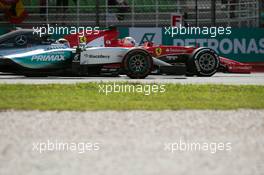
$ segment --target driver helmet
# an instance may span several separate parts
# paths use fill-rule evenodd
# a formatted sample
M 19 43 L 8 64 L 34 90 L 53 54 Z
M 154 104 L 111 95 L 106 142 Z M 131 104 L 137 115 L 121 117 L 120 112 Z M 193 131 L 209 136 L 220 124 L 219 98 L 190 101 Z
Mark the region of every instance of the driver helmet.
M 134 38 L 130 37 L 125 37 L 123 40 L 124 47 L 125 46 L 130 46 L 134 47 L 136 44 L 136 42 Z
M 64 38 L 61 38 L 57 40 L 56 43 L 59 44 L 63 44 L 68 47 L 70 47 L 70 43 L 68 42 L 69 41 Z

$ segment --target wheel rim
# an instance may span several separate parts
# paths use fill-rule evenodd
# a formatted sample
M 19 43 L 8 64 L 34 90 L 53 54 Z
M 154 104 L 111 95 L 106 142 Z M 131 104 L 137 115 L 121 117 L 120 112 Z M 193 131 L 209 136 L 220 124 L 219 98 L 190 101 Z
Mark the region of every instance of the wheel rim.
M 216 62 L 215 57 L 211 54 L 207 53 L 205 54 L 204 54 L 200 57 L 199 62 L 200 68 L 205 71 L 210 71 L 215 70 Z
M 139 54 L 137 55 L 135 55 L 131 57 L 129 61 L 129 65 L 130 69 L 134 72 L 140 73 L 145 72 L 145 71 L 147 68 L 147 62 L 144 56 Z

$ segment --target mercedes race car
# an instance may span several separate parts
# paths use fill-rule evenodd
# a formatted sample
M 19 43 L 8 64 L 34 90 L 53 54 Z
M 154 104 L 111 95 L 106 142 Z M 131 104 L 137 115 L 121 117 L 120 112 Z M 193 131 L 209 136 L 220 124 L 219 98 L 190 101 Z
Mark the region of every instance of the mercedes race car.
M 72 61 L 73 53 L 74 49 L 73 49 L 66 45 L 53 40 L 46 36 L 39 37 L 38 35 L 33 35 L 33 30 L 29 29 L 20 29 L 0 36 L 0 72 L 5 72 L 26 75 L 43 75 L 51 72 L 53 73 L 63 71 L 68 68 Z

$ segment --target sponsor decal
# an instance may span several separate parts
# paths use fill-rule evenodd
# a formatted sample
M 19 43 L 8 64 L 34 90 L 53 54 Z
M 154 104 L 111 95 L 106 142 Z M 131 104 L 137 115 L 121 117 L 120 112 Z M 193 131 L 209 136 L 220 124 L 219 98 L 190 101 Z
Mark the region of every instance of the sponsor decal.
M 155 51 L 156 55 L 159 56 L 162 54 L 162 48 L 156 48 Z
M 82 43 L 86 43 L 87 41 L 86 37 L 85 36 L 81 36 L 80 38 L 79 36 L 79 42 Z
M 178 56 L 176 55 L 168 55 L 166 56 L 167 60 L 177 60 L 178 58 Z
M 129 31 L 128 36 L 133 37 L 136 41 L 140 42 L 137 44 L 141 45 L 145 43 L 143 42 L 152 42 L 158 44 L 162 44 L 162 29 L 160 28 L 153 28 L 149 27 L 147 28 L 129 28 Z
M 108 59 L 111 57 L 108 55 L 101 55 L 103 54 L 98 55 L 86 54 L 84 54 L 84 56 L 90 58 L 103 59 Z
M 152 42 L 155 36 L 155 33 L 145 33 L 141 40 L 140 45 L 145 43 L 146 42 Z
M 168 53 L 185 53 L 188 51 L 184 50 L 179 50 L 175 48 L 167 48 L 166 51 Z
M 45 50 L 61 49 L 63 49 L 68 48 L 64 45 L 54 45 L 53 47 L 53 45 L 49 47 Z
M 65 59 L 63 55 L 34 55 L 33 57 L 32 55 L 31 61 L 44 61 L 48 62 L 52 61 L 50 62 L 57 61 L 64 61 Z
M 20 35 L 15 38 L 15 42 L 18 46 L 22 46 L 26 44 L 27 44 L 27 37 L 24 35 Z
M 73 62 L 79 62 L 80 60 L 80 54 L 76 54 L 74 57 Z
M 110 45 L 111 43 L 111 41 L 110 40 L 106 40 L 106 44 Z

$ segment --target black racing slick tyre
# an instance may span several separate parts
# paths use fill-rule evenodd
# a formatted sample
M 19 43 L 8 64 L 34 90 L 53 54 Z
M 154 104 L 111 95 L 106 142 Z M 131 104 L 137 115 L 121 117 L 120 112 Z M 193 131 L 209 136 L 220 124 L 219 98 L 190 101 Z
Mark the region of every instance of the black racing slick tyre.
M 151 55 L 146 51 L 142 49 L 134 49 L 130 51 L 124 56 L 124 57 L 122 65 L 123 67 L 124 73 L 129 77 L 133 79 L 143 79 L 145 78 L 151 73 L 153 65 L 153 60 Z
M 215 51 L 209 48 L 198 48 L 193 52 L 187 62 L 187 74 L 191 75 L 195 75 L 203 77 L 210 77 L 214 75 L 217 71 L 220 65 L 220 60 L 218 56 L 215 52 Z

